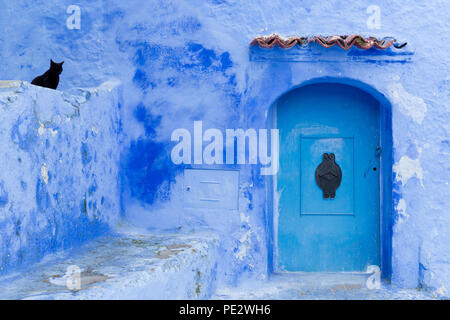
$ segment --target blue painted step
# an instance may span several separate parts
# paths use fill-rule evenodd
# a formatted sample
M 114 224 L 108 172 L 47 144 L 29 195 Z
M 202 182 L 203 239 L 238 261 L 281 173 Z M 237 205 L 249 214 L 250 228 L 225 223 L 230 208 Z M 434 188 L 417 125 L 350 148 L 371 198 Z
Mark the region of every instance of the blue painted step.
M 162 235 L 135 233 L 129 232 L 105 236 L 94 240 L 79 248 L 47 256 L 44 260 L 25 271 L 0 278 L 0 299 L 204 299 L 210 297 L 213 292 L 217 257 L 218 240 L 214 235 L 205 233 L 191 234 L 160 234 Z M 76 278 L 77 274 L 70 276 L 70 271 L 81 271 L 80 278 Z M 69 287 L 66 286 L 69 279 Z

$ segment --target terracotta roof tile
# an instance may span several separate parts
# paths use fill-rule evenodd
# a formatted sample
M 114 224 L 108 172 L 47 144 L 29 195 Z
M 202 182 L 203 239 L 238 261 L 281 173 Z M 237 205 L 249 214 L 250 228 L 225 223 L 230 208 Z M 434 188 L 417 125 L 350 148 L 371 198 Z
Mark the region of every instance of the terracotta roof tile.
M 378 39 L 374 37 L 365 37 L 358 35 L 353 35 L 341 36 L 337 35 L 325 37 L 321 36 L 307 37 L 302 37 L 296 36 L 285 38 L 277 34 L 273 34 L 268 36 L 260 36 L 253 39 L 250 46 L 254 46 L 258 45 L 263 48 L 272 48 L 277 45 L 284 49 L 289 49 L 296 45 L 305 46 L 314 42 L 319 44 L 325 48 L 329 48 L 337 44 L 340 48 L 347 50 L 354 45 L 360 49 L 369 49 L 373 47 L 377 49 L 388 49 L 392 44 L 396 48 L 403 48 L 407 43 L 398 44 L 394 38 L 390 37 L 386 37 L 382 39 Z

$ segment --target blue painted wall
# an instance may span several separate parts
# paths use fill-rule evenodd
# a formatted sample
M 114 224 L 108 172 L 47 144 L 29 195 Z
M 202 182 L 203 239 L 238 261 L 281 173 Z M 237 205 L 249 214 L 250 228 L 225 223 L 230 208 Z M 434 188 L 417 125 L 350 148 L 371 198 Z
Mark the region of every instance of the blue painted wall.
M 29 80 L 46 69 L 49 57 L 66 61 L 60 89 L 82 86 L 93 86 L 114 75 L 123 82 L 124 103 L 121 114 L 123 126 L 121 165 L 123 210 L 126 217 L 137 223 L 164 229 L 209 226 L 222 235 L 223 260 L 219 269 L 220 279 L 232 283 L 245 276 L 265 277 L 267 269 L 267 208 L 266 185 L 256 166 L 234 166 L 241 170 L 239 210 L 213 212 L 184 210 L 182 198 L 182 168 L 173 166 L 169 160 L 171 148 L 170 135 L 176 127 L 192 130 L 193 120 L 202 120 L 204 127 L 221 129 L 241 127 L 266 128 L 269 108 L 279 96 L 305 81 L 326 76 L 361 81 L 385 96 L 392 103 L 394 194 L 392 280 L 398 284 L 411 287 L 421 285 L 433 288 L 440 294 L 448 294 L 450 285 L 449 262 L 450 219 L 447 213 L 450 170 L 447 158 L 450 151 L 447 102 L 450 96 L 448 70 L 448 18 L 450 3 L 443 1 L 377 1 L 382 13 L 380 29 L 369 29 L 366 23 L 369 16 L 366 10 L 372 1 L 247 1 L 79 1 L 82 17 L 80 30 L 68 30 L 66 8 L 71 2 L 24 1 L 0 2 L 0 55 L 3 61 L 0 71 L 0 78 Z M 270 53 L 249 50 L 249 43 L 254 36 L 274 32 L 287 35 L 343 34 L 391 35 L 409 43 L 406 49 L 412 56 L 400 57 L 394 53 L 380 56 L 373 52 L 361 54 L 357 51 L 345 53 L 338 48 L 327 50 L 315 48 L 308 52 L 276 50 Z
M 118 85 L 110 83 L 94 89 L 78 90 L 72 94 L 36 87 L 21 81 L 0 81 L 0 110 L 1 114 L 0 141 L 2 148 L 2 160 L 0 164 L 0 274 L 20 270 L 41 259 L 44 255 L 60 249 L 71 248 L 110 230 L 111 226 L 116 227 L 120 216 L 120 194 L 118 186 L 120 155 L 117 148 L 119 128 L 118 107 L 120 97 Z

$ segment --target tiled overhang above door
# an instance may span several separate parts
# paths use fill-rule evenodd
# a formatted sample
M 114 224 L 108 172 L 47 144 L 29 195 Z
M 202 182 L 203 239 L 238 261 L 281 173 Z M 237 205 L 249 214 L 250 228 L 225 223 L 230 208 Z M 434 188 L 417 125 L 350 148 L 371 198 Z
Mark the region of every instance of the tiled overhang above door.
M 375 37 L 364 37 L 360 35 L 351 35 L 341 36 L 337 35 L 329 36 L 314 36 L 310 37 L 302 36 L 283 37 L 277 34 L 272 34 L 268 36 L 259 36 L 254 38 L 250 44 L 250 60 L 255 61 L 269 61 L 316 62 L 345 62 L 350 61 L 354 62 L 379 63 L 390 63 L 395 62 L 406 63 L 411 62 L 414 51 L 410 44 L 403 42 L 399 42 L 393 37 L 386 37 L 379 39 Z

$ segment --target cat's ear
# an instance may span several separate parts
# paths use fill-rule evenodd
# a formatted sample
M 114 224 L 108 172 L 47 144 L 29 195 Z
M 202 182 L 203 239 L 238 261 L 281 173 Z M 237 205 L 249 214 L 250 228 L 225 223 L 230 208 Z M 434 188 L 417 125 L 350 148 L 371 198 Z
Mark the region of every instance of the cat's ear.
M 51 65 L 54 65 L 55 63 L 51 58 L 50 61 Z
M 63 61 L 60 63 L 61 67 L 64 63 L 64 61 Z

